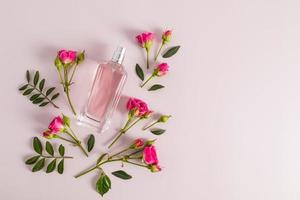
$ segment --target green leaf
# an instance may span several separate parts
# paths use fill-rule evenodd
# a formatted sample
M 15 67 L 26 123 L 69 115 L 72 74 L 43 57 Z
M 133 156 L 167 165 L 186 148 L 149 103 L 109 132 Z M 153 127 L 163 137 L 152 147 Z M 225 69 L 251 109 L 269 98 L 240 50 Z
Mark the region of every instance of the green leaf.
M 65 125 L 70 126 L 70 118 L 68 116 L 64 115 L 63 116 L 63 121 Z
M 64 159 L 62 159 L 59 163 L 57 169 L 58 173 L 61 174 L 64 172 Z
M 96 163 L 98 164 L 103 160 L 105 156 L 109 156 L 107 155 L 109 154 L 105 153 L 103 154 L 98 158 Z
M 54 151 L 53 147 L 49 141 L 47 141 L 46 144 L 46 149 L 47 153 L 53 156 L 54 155 Z
M 166 53 L 164 53 L 162 57 L 164 58 L 168 58 L 172 56 L 177 53 L 178 49 L 179 51 L 180 46 L 173 46 L 175 47 L 171 47 Z
M 55 88 L 56 87 L 53 87 L 49 88 L 46 92 L 46 96 L 47 96 L 52 93 Z
M 39 88 L 41 92 L 42 91 L 44 87 L 45 81 L 45 79 L 42 79 L 39 84 Z
M 156 84 L 152 86 L 147 90 L 149 91 L 153 91 L 164 88 L 164 86 L 159 84 Z
M 150 130 L 152 134 L 153 133 L 155 135 L 159 135 L 163 134 L 166 130 L 157 128 L 158 129 L 154 129 Z
M 112 172 L 113 175 L 117 177 L 122 179 L 127 180 L 132 178 L 132 176 L 127 173 L 126 172 L 122 170 L 120 170 Z
M 30 73 L 28 69 L 26 72 L 26 79 L 29 84 L 30 81 Z
M 48 102 L 44 102 L 39 105 L 41 107 L 43 107 L 47 105 L 48 103 L 49 105 L 49 100 Z
M 111 182 L 109 178 L 106 174 L 102 173 L 101 174 L 96 184 L 96 189 L 98 193 L 102 196 L 109 191 L 110 188 L 111 190 Z
M 35 75 L 34 76 L 34 81 L 33 79 L 34 86 L 36 86 L 39 80 L 39 71 L 36 71 Z
M 40 159 L 34 166 L 33 165 L 32 172 L 36 172 L 40 170 L 44 167 L 45 162 L 45 158 Z
M 37 98 L 33 101 L 31 102 L 34 104 L 38 104 L 42 102 L 45 98 L 44 97 L 40 97 L 38 98 Z
M 39 139 L 36 137 L 34 137 L 33 142 L 33 146 L 34 150 L 39 154 L 43 154 L 42 153 L 43 148 L 41 143 Z
M 56 159 L 55 159 L 49 163 L 46 170 L 46 173 L 50 173 L 54 171 L 56 167 Z
M 91 134 L 87 142 L 87 149 L 89 153 L 93 148 L 95 143 L 95 139 L 94 135 Z
M 28 86 L 28 84 L 25 85 L 19 88 L 19 91 L 21 91 L 25 90 Z
M 41 95 L 39 94 L 35 94 L 30 97 L 30 101 L 32 101 L 39 97 Z
M 25 164 L 30 165 L 35 164 L 33 163 L 37 163 L 36 162 L 40 157 L 40 155 L 36 156 L 34 156 L 30 158 L 25 161 Z
M 135 69 L 137 75 L 143 82 L 144 80 L 144 73 L 142 69 L 139 65 L 140 64 L 136 64 Z
M 60 155 L 63 156 L 64 156 L 65 152 L 65 148 L 61 143 L 58 150 Z
M 56 99 L 59 95 L 59 93 L 57 93 L 53 95 L 51 99 L 52 100 Z
M 34 89 L 35 88 L 32 88 L 25 90 L 26 91 L 22 94 L 25 96 L 30 94 Z

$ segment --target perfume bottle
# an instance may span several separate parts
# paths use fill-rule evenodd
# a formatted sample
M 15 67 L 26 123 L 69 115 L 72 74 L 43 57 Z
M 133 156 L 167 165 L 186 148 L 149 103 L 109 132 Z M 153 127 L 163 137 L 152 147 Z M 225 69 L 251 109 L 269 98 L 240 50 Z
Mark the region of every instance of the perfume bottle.
M 127 74 L 122 64 L 125 54 L 125 47 L 118 47 L 115 51 L 110 61 L 100 64 L 95 75 L 94 81 L 89 96 L 87 104 L 83 113 L 79 117 L 79 122 L 95 128 L 100 132 L 104 132 L 105 130 L 109 128 L 111 118 L 113 114 L 116 109 L 121 96 L 121 92 L 125 83 L 127 76 Z

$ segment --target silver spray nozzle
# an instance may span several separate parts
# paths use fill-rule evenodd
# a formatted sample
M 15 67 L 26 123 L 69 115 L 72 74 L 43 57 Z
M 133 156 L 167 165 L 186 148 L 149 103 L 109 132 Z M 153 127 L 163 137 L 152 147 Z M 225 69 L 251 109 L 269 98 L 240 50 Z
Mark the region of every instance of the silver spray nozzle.
M 124 47 L 118 46 L 116 50 L 114 52 L 112 57 L 112 61 L 117 63 L 122 64 L 123 60 L 124 60 L 126 48 Z

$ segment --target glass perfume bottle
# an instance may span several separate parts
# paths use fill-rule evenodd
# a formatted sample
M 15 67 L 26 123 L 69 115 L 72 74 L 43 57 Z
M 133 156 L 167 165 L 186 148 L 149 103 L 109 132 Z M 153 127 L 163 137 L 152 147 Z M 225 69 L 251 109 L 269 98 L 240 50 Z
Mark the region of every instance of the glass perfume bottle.
M 125 83 L 127 76 L 127 74 L 122 64 L 125 54 L 125 47 L 118 47 L 115 51 L 113 55 L 111 60 L 105 63 L 99 65 L 95 76 L 93 85 L 89 95 L 88 101 L 84 111 L 79 117 L 79 122 L 96 128 L 100 132 L 102 132 L 109 128 L 111 118 L 113 114 L 116 109 L 121 96 L 121 92 Z

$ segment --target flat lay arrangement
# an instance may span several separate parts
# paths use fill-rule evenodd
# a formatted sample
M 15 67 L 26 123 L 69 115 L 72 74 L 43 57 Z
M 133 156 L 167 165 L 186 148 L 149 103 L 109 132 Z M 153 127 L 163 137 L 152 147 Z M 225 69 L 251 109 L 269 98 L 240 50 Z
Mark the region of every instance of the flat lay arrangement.
M 28 98 L 31 103 L 36 105 L 42 109 L 46 106 L 60 110 L 61 115 L 55 117 L 39 136 L 33 135 L 32 146 L 35 154 L 25 160 L 25 164 L 32 166 L 32 172 L 44 171 L 47 173 L 53 173 L 57 171 L 59 175 L 64 173 L 64 165 L 75 161 L 72 159 L 77 156 L 82 156 L 87 157 L 97 144 L 95 135 L 99 133 L 103 133 L 110 128 L 110 124 L 121 97 L 123 88 L 127 80 L 127 76 L 133 75 L 127 73 L 123 63 L 125 56 L 126 48 L 122 47 L 117 47 L 110 60 L 99 64 L 94 79 L 85 107 L 84 112 L 78 112 L 71 99 L 76 98 L 71 92 L 73 87 L 80 87 L 80 85 L 74 84 L 74 76 L 80 79 L 80 75 L 77 70 L 85 60 L 85 56 L 90 52 L 83 51 L 65 50 L 59 50 L 54 61 L 54 65 L 53 69 L 57 71 L 58 77 L 58 81 L 56 85 L 48 86 L 45 76 L 38 71 L 26 71 L 26 83 L 20 86 L 19 90 L 21 94 Z M 127 165 L 132 165 L 143 168 L 153 173 L 162 171 L 163 167 L 159 161 L 156 142 L 157 138 L 149 140 L 138 138 L 133 139 L 122 149 L 115 149 L 115 146 L 123 136 L 129 134 L 134 136 L 133 130 L 151 134 L 154 138 L 163 134 L 168 130 L 163 129 L 158 126 L 162 123 L 166 123 L 176 116 L 151 109 L 146 100 L 142 100 L 131 96 L 126 103 L 127 119 L 115 134 L 107 147 L 110 153 L 106 152 L 97 152 L 98 158 L 93 165 L 82 171 L 74 174 L 75 180 L 86 174 L 98 171 L 97 176 L 98 178 L 95 184 L 95 190 L 102 196 L 112 188 L 111 175 L 127 181 L 133 177 L 122 168 Z M 137 45 L 145 50 L 145 63 L 137 63 L 135 66 L 135 72 L 141 82 L 137 87 L 144 88 L 148 87 L 147 91 L 151 93 L 162 89 L 166 90 L 165 86 L 154 82 L 159 78 L 165 76 L 172 71 L 173 65 L 169 65 L 165 60 L 176 54 L 181 46 L 169 46 L 170 42 L 174 39 L 172 30 L 165 30 L 159 38 L 153 32 L 145 32 L 136 36 Z M 71 122 L 71 118 L 89 127 L 94 133 L 89 135 L 88 140 L 84 142 L 82 133 L 76 131 Z M 62 96 L 56 89 L 61 85 L 67 101 L 66 103 L 74 116 L 67 116 L 57 103 L 56 100 Z M 120 163 L 120 169 L 109 174 L 106 170 L 111 162 Z M 153 43 L 159 39 L 159 48 L 152 59 L 151 54 Z M 77 148 L 81 150 L 81 155 L 72 155 L 72 148 Z M 138 124 L 143 124 L 143 128 L 139 130 L 133 128 Z M 41 140 L 40 136 L 47 140 L 45 143 Z M 72 144 L 67 147 L 63 144 Z M 163 58 L 163 62 L 159 61 Z

